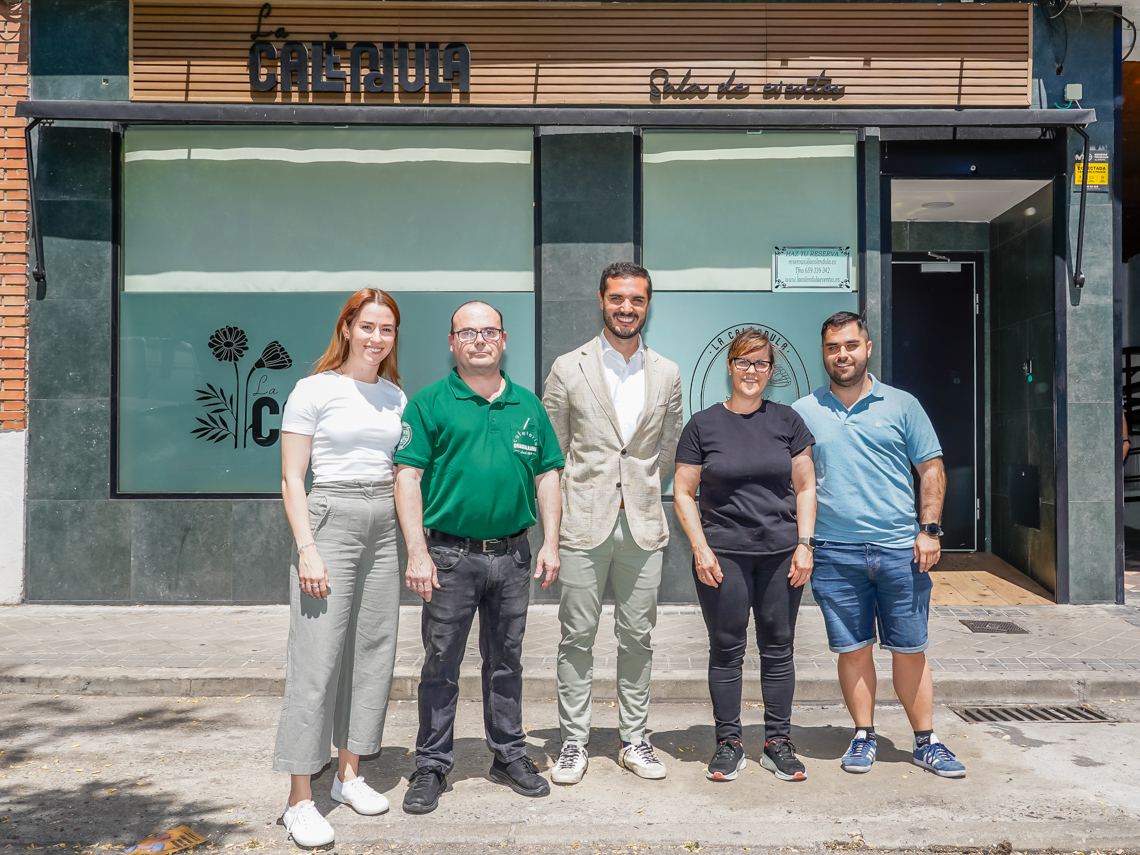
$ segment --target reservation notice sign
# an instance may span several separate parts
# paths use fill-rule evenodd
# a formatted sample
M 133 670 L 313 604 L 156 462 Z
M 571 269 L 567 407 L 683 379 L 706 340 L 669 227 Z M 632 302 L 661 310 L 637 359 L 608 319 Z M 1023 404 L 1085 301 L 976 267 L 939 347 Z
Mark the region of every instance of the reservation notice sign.
M 776 246 L 774 250 L 772 290 L 776 292 L 852 292 L 851 247 Z

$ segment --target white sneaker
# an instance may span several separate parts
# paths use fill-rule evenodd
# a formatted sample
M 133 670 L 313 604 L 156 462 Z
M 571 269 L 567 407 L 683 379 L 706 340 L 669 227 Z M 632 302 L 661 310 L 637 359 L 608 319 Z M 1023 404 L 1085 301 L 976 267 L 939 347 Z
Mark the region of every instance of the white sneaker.
M 312 848 L 331 844 L 335 838 L 335 833 L 332 827 L 320 813 L 312 800 L 304 800 L 293 806 L 287 806 L 282 818 L 283 823 L 297 845 L 304 848 Z
M 575 740 L 567 740 L 563 745 L 557 762 L 551 774 L 551 779 L 554 783 L 563 784 L 575 784 L 581 781 L 588 767 L 588 753 L 585 745 Z
M 385 796 L 377 792 L 368 785 L 360 775 L 347 782 L 342 783 L 338 774 L 334 774 L 330 797 L 335 801 L 347 804 L 359 814 L 368 816 L 381 814 L 389 810 L 389 802 Z
M 640 777 L 648 779 L 662 779 L 666 777 L 666 766 L 657 758 L 651 745 L 643 737 L 639 740 L 621 748 L 619 754 L 619 764 Z

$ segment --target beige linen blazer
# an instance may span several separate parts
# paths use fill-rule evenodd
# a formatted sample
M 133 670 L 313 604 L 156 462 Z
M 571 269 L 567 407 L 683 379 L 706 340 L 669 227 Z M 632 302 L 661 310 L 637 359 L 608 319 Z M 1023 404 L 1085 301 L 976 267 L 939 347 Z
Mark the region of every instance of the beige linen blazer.
M 543 400 L 567 462 L 561 480 L 562 498 L 561 545 L 576 549 L 590 549 L 602 543 L 613 530 L 623 498 L 630 530 L 637 545 L 645 550 L 658 550 L 668 543 L 668 527 L 661 501 L 661 483 L 672 471 L 683 420 L 681 379 L 678 365 L 649 349 L 645 349 L 646 399 L 641 418 L 628 443 L 623 441 L 616 411 L 604 373 L 601 342 L 596 338 L 556 360 L 545 382 Z

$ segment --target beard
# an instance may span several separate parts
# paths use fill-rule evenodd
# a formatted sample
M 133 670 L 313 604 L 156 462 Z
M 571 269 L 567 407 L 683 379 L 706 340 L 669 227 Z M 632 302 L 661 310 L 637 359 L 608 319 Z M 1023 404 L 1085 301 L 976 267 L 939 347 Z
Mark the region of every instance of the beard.
M 864 360 L 861 362 L 855 361 L 850 369 L 843 369 L 841 374 L 834 371 L 831 365 L 825 363 L 825 369 L 831 380 L 839 386 L 844 387 L 851 387 L 859 385 L 863 383 L 867 374 L 868 366 L 868 361 Z
M 617 325 L 613 316 L 615 312 L 603 311 L 603 321 L 606 328 L 615 336 L 620 339 L 626 340 L 634 338 L 639 334 L 647 319 L 647 315 L 642 315 L 630 333 L 623 332 Z

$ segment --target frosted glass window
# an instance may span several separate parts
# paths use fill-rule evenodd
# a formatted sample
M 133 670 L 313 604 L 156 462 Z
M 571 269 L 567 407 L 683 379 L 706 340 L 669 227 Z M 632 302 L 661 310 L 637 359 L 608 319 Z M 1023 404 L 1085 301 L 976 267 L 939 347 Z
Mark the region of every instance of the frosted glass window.
M 775 247 L 850 247 L 856 255 L 858 223 L 856 136 L 853 132 L 645 132 L 643 138 L 643 261 L 653 274 L 655 290 L 690 291 L 771 291 Z
M 466 300 L 482 299 L 501 309 L 510 342 L 503 366 L 519 386 L 535 389 L 532 130 L 528 129 L 296 128 L 134 128 L 125 133 L 123 167 L 124 281 L 119 300 L 117 403 L 117 490 L 122 494 L 273 494 L 281 488 L 280 421 L 287 396 L 327 347 L 341 306 L 351 293 L 368 286 L 392 291 L 402 313 L 399 362 L 407 395 L 446 375 L 454 364 L 446 341 L 452 312 Z
M 533 291 L 533 133 L 531 129 L 322 127 L 129 128 L 124 137 L 123 179 L 125 292 L 354 291 L 365 284 L 393 291 Z

